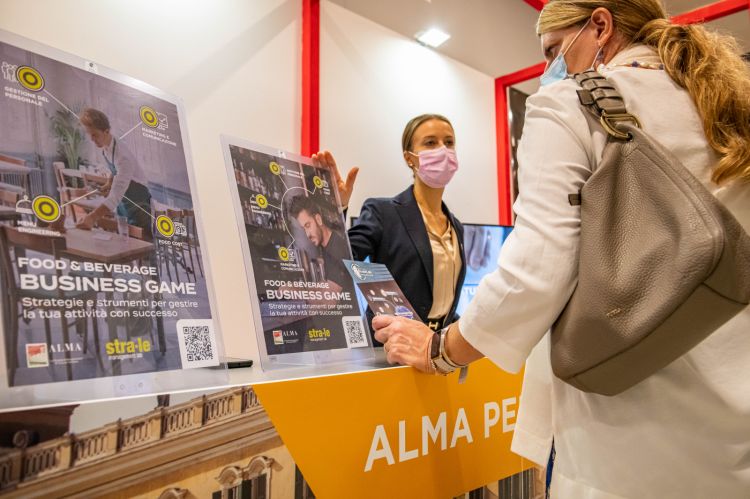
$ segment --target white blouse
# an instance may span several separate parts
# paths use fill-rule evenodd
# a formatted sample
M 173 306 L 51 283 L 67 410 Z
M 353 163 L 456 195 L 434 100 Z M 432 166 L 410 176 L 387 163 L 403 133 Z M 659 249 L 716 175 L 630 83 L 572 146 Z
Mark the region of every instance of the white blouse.
M 124 141 L 117 140 L 116 145 L 114 137 L 111 145 L 106 148 L 104 158 L 105 162 L 108 160 L 114 162 L 117 173 L 112 180 L 112 184 L 109 194 L 105 199 L 103 203 L 113 213 L 116 211 L 117 207 L 123 200 L 128 188 L 133 181 L 141 184 L 146 187 L 148 186 L 148 179 L 136 157 Z M 102 168 L 108 175 L 112 172 L 107 165 Z M 114 148 L 114 158 L 111 156 Z
M 514 451 L 545 466 L 553 435 L 557 454 L 551 490 L 554 498 L 750 498 L 750 306 L 681 358 L 622 394 L 610 397 L 584 393 L 554 378 L 549 367 L 549 348 L 543 341 L 529 361 L 513 446 Z M 580 207 L 570 205 L 566 196 L 579 191 L 601 157 L 607 134 L 580 108 L 573 79 L 545 86 L 527 100 L 525 127 L 519 149 L 519 198 L 515 204 L 516 224 L 500 253 L 498 269 L 481 281 L 477 294 L 459 321 L 463 337 L 503 369 L 517 373 L 560 313 L 577 283 Z M 710 182 L 710 169 L 717 160 L 707 143 L 697 111 L 688 93 L 678 87 L 664 71 L 616 66 L 627 62 L 659 63 L 652 49 L 638 45 L 619 53 L 603 72 L 619 88 L 629 110 L 638 116 L 645 130 L 677 155 L 682 162 L 750 231 L 750 186 L 735 185 L 720 188 Z
M 431 247 L 433 260 L 433 285 L 432 294 L 433 300 L 431 308 L 428 314 L 428 318 L 433 319 L 444 317 L 449 313 L 454 300 L 456 286 L 461 266 L 461 256 L 457 236 L 449 219 L 445 231 L 441 234 L 433 232 L 422 212 L 423 219 Z

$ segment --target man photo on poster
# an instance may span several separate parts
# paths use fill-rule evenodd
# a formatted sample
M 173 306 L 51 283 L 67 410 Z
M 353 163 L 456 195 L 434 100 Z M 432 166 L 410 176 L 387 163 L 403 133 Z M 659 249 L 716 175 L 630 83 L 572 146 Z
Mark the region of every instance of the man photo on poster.
M 330 286 L 331 291 L 338 292 L 342 290 L 346 284 L 352 282 L 342 260 L 351 258 L 347 240 L 342 236 L 341 231 L 332 226 L 325 218 L 318 204 L 312 196 L 298 195 L 293 198 L 289 206 L 289 213 L 297 222 L 304 231 L 307 238 L 313 246 L 319 249 L 323 264 L 324 275 Z

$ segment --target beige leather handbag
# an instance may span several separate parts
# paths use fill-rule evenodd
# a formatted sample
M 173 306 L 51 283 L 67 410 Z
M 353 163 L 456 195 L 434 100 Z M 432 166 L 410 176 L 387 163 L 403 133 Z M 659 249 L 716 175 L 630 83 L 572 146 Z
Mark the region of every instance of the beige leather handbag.
M 578 284 L 566 307 L 552 328 L 551 362 L 555 376 L 584 391 L 607 395 L 620 393 L 655 373 L 687 352 L 747 306 L 750 301 L 750 238 L 730 212 L 667 150 L 642 131 L 636 117 L 627 113 L 622 97 L 606 79 L 594 70 L 574 76 L 582 88 L 578 93 L 581 104 L 596 116 L 609 135 L 601 161 L 579 194 L 570 195 L 570 203 L 581 205 L 581 228 Z

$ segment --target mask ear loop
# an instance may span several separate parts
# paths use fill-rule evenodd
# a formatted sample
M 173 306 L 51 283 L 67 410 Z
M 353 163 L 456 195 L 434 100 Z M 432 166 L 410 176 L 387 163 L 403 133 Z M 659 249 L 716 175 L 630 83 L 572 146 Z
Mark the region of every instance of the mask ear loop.
M 409 151 L 403 151 L 407 154 L 411 154 L 411 155 L 416 157 L 419 158 L 418 154 L 413 153 L 415 152 Z M 415 168 L 414 164 L 410 161 L 407 161 L 408 166 L 412 169 L 416 169 Z
M 562 53 L 562 57 L 564 58 L 564 57 L 568 52 L 591 21 L 591 20 L 590 16 L 589 18 L 576 35 L 569 45 L 565 49 Z

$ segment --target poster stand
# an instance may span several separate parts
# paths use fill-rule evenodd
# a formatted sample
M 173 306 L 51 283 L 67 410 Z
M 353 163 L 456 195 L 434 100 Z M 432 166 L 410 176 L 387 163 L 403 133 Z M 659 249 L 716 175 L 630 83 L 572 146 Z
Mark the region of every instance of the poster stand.
M 247 284 L 251 294 L 253 320 L 262 368 L 266 370 L 360 361 L 373 358 L 372 343 L 356 299 L 353 281 L 341 261 L 351 256 L 340 200 L 333 173 L 323 166 L 313 164 L 312 160 L 289 152 L 222 135 L 221 141 L 242 248 Z

